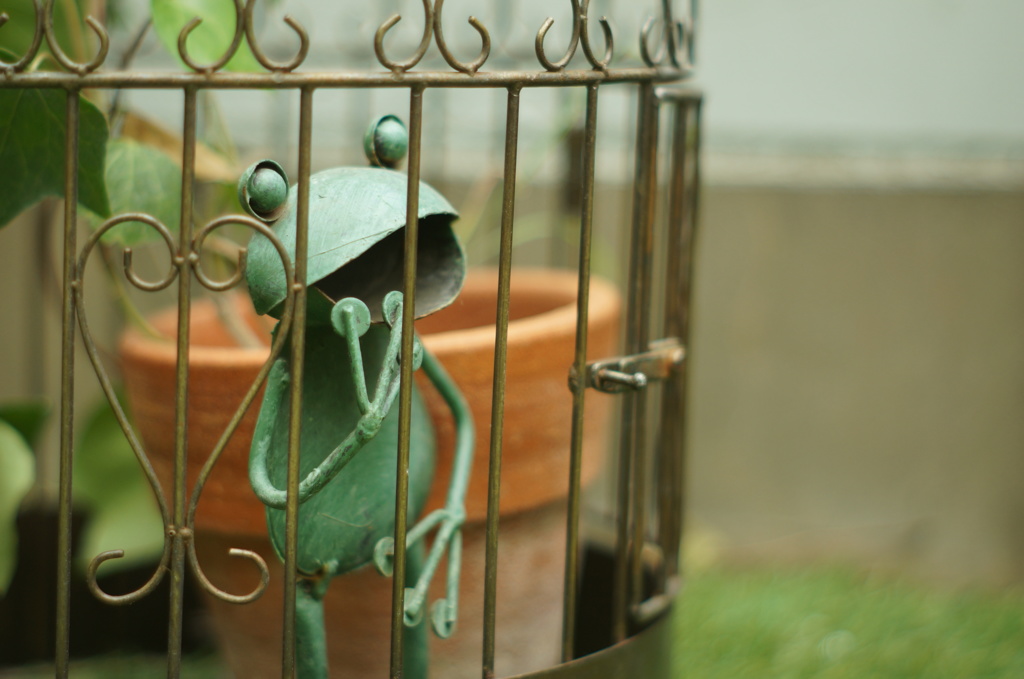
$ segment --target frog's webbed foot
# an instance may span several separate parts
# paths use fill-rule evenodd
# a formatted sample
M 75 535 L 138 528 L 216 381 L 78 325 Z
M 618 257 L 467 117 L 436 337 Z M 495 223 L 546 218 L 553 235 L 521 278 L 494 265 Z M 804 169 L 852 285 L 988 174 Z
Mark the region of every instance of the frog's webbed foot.
M 440 509 L 430 513 L 408 531 L 406 544 L 410 547 L 427 536 L 436 527 L 437 533 L 423 568 L 415 585 L 406 589 L 404 608 L 404 622 L 407 627 L 417 626 L 423 617 L 428 588 L 444 554 L 448 549 L 446 588 L 445 598 L 435 602 L 431 611 L 431 621 L 435 634 L 441 638 L 448 638 L 455 629 L 458 607 L 458 588 L 461 563 L 462 536 L 461 528 L 465 520 L 465 512 L 461 509 Z M 392 575 L 394 562 L 394 538 L 386 537 L 377 542 L 374 554 L 374 561 L 378 571 L 387 576 Z

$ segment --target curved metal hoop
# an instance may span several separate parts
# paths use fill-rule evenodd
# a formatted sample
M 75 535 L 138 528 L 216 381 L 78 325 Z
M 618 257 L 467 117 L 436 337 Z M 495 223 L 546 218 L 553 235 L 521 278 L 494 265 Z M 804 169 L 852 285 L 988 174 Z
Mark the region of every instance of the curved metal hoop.
M 239 251 L 238 260 L 235 273 L 229 279 L 222 281 L 216 281 L 209 277 L 203 270 L 201 260 L 202 249 L 208 236 L 216 229 L 231 224 L 244 224 L 252 227 L 256 224 L 263 225 L 248 217 L 237 215 L 228 215 L 214 220 L 205 226 L 194 236 L 192 244 L 192 252 L 189 257 L 191 267 L 198 281 L 209 290 L 216 292 L 224 292 L 238 285 L 243 280 L 247 252 L 243 249 Z
M 122 558 L 125 550 L 114 550 L 103 552 L 94 557 L 87 568 L 86 581 L 89 588 L 95 597 L 106 603 L 114 605 L 125 605 L 133 603 L 141 599 L 153 591 L 160 583 L 167 572 L 171 553 L 171 539 L 165 539 L 163 551 L 160 562 L 148 581 L 141 587 L 131 592 L 121 595 L 113 595 L 106 592 L 98 585 L 97 572 L 101 564 L 107 561 Z
M 279 327 L 276 333 L 267 359 L 207 459 L 199 474 L 188 503 L 186 521 L 189 531 L 194 528 L 196 509 L 203 489 L 214 467 L 240 423 L 244 415 L 256 398 L 274 363 L 283 350 L 292 323 L 295 291 L 289 286 Z M 293 268 L 284 245 L 270 227 L 255 219 L 242 215 L 228 215 L 214 220 L 200 230 L 193 242 L 193 252 L 189 259 L 194 272 L 203 285 L 214 291 L 221 291 L 229 289 L 239 282 L 244 274 L 244 257 L 240 256 L 238 272 L 226 282 L 212 281 L 201 272 L 199 253 L 206 238 L 214 230 L 228 224 L 239 224 L 252 228 L 270 240 L 280 256 L 285 272 L 285 280 L 293 280 Z M 200 566 L 193 542 L 189 546 L 189 558 L 192 569 L 202 585 L 210 594 L 222 600 L 234 603 L 247 603 L 260 597 L 269 582 L 269 572 L 265 562 L 259 555 L 247 550 L 231 549 L 229 554 L 254 561 L 260 571 L 262 581 L 252 592 L 242 595 L 234 595 L 217 588 L 206 576 Z
M 253 13 L 255 6 L 256 0 L 249 0 L 245 6 L 244 25 L 245 35 L 249 48 L 255 57 L 263 67 L 272 72 L 290 72 L 302 64 L 308 53 L 310 45 L 308 35 L 305 29 L 290 16 L 286 15 L 283 19 L 286 24 L 290 26 L 297 35 L 300 42 L 299 50 L 293 58 L 286 62 L 275 62 L 267 57 L 260 46 L 255 36 Z
M 80 266 L 84 267 L 85 259 L 102 236 L 116 225 L 128 222 L 136 222 L 146 224 L 154 228 L 160 235 L 168 248 L 171 264 L 168 272 L 163 279 L 159 279 L 155 281 L 147 281 L 138 276 L 134 270 L 133 261 L 133 249 L 125 246 L 123 253 L 123 270 L 126 277 L 133 286 L 148 292 L 155 292 L 166 288 L 172 284 L 179 272 L 178 264 L 180 257 L 172 234 L 169 229 L 153 216 L 143 213 L 124 213 L 107 220 L 92 236 L 83 251 L 83 258 Z
M 22 71 L 35 57 L 43 40 L 44 32 L 44 10 L 39 0 L 32 0 L 34 11 L 35 23 L 32 41 L 25 54 L 19 59 L 12 63 L 0 60 L 0 74 L 7 75 Z M 10 18 L 6 12 L 1 12 L 0 17 L 0 27 L 4 26 Z
M 573 16 L 573 30 L 567 50 L 562 57 L 556 61 L 552 61 L 547 57 L 543 44 L 545 38 L 555 20 L 549 17 L 543 24 L 539 30 L 535 40 L 535 50 L 539 61 L 548 70 L 554 72 L 563 70 L 572 59 L 578 46 L 582 43 L 584 53 L 588 61 L 594 69 L 602 71 L 606 70 L 611 61 L 614 48 L 614 42 L 613 33 L 609 22 L 605 16 L 599 19 L 605 39 L 605 51 L 602 58 L 598 59 L 591 46 L 588 19 L 589 0 L 571 0 Z
M 672 10 L 671 0 L 663 0 L 663 13 L 660 20 L 653 17 L 648 18 L 641 30 L 640 43 L 641 56 L 645 64 L 651 67 L 657 67 L 665 64 L 666 57 L 675 68 L 685 68 L 690 66 L 690 50 L 692 34 L 692 19 L 687 21 L 675 19 Z M 659 42 L 653 52 L 650 43 L 651 37 L 655 26 L 659 21 L 662 25 Z
M 154 227 L 164 238 L 170 249 L 172 260 L 178 259 L 170 232 L 158 219 L 142 213 L 126 213 L 109 219 L 90 236 L 80 254 L 74 280 L 71 284 L 77 316 L 85 348 L 102 389 L 127 440 L 155 496 L 166 536 L 171 534 L 170 514 L 161 485 L 140 441 L 123 408 L 91 334 L 84 299 L 84 273 L 88 258 L 105 233 L 119 224 L 131 221 L 144 223 Z M 110 595 L 100 588 L 96 578 L 98 567 L 106 561 L 123 557 L 123 549 L 104 552 L 93 558 L 87 572 L 88 586 L 96 597 L 108 603 L 120 605 L 135 602 L 148 594 L 159 584 L 167 570 L 171 549 L 171 541 L 165 537 L 163 553 L 159 564 L 147 583 L 135 591 L 121 595 Z M 178 274 L 178 268 L 173 266 L 166 280 L 151 284 L 139 280 L 131 268 L 131 257 L 125 256 L 126 274 L 133 283 L 141 282 L 145 290 L 158 290 L 170 284 Z
M 232 41 L 225 53 L 217 61 L 204 66 L 195 62 L 188 53 L 187 44 L 187 38 L 197 26 L 203 22 L 201 18 L 195 17 L 186 24 L 179 33 L 177 45 L 179 56 L 186 65 L 194 71 L 200 73 L 211 73 L 219 70 L 225 66 L 235 54 L 240 46 L 244 31 L 245 12 L 240 0 L 233 0 L 236 14 L 235 31 Z
M 423 0 L 425 16 L 424 32 L 419 45 L 413 56 L 403 62 L 395 62 L 387 57 L 384 48 L 384 37 L 391 28 L 401 20 L 399 13 L 391 16 L 380 25 L 375 34 L 374 43 L 375 53 L 379 62 L 386 68 L 399 74 L 416 66 L 423 57 L 429 47 L 434 27 L 434 10 L 430 0 Z
M 614 40 L 613 33 L 610 23 L 606 17 L 601 17 L 599 20 L 605 40 L 605 51 L 601 59 L 596 58 L 590 43 L 588 12 L 590 0 L 584 0 L 582 5 L 581 26 L 581 43 L 586 57 L 594 69 L 604 71 L 610 65 L 614 50 Z
M 241 595 L 233 595 L 219 588 L 208 579 L 199 564 L 195 549 L 195 541 L 190 539 L 187 551 L 190 565 L 193 573 L 207 592 L 218 599 L 235 604 L 245 604 L 254 601 L 262 596 L 268 586 L 270 577 L 268 567 L 264 559 L 254 551 L 235 548 L 229 550 L 229 556 L 247 559 L 256 564 L 260 574 L 260 582 L 251 592 Z
M 554 23 L 554 18 L 548 17 L 538 31 L 535 41 L 535 49 L 538 60 L 548 71 L 560 71 L 569 63 L 574 55 L 578 45 L 581 33 L 582 15 L 582 10 L 578 0 L 570 0 L 573 14 L 573 30 L 568 47 L 562 58 L 553 62 L 547 57 L 543 44 L 546 35 Z
M 55 60 L 66 70 L 81 75 L 94 71 L 102 65 L 107 55 L 109 48 L 109 38 L 105 29 L 91 15 L 85 18 L 86 23 L 96 35 L 100 43 L 97 53 L 92 60 L 86 63 L 79 63 L 69 58 L 59 45 L 53 29 L 53 9 L 55 2 L 51 1 L 45 4 L 43 23 L 43 29 L 47 43 Z
M 468 23 L 480 34 L 482 45 L 479 54 L 472 62 L 467 63 L 457 60 L 451 53 L 443 36 L 442 21 L 442 12 L 444 0 L 436 0 L 436 4 L 434 9 L 433 28 L 438 48 L 446 62 L 453 68 L 463 73 L 474 74 L 486 61 L 490 53 L 491 41 L 489 33 L 485 26 L 474 16 L 469 16 Z

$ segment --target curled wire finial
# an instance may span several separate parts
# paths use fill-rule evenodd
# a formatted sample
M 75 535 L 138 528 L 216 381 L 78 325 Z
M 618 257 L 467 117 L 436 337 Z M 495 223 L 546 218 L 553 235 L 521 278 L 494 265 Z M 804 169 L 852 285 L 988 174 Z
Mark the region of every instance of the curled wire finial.
M 424 32 L 416 52 L 407 60 L 403 62 L 395 62 L 387 57 L 384 48 L 384 37 L 391 28 L 401 20 L 399 13 L 391 16 L 380 25 L 375 34 L 374 47 L 378 61 L 385 67 L 396 73 L 402 73 L 414 67 L 425 55 L 432 37 L 434 25 L 434 10 L 430 0 L 423 0 L 425 16 Z
M 560 71 L 569 63 L 574 55 L 578 45 L 581 33 L 582 17 L 583 13 L 578 0 L 571 0 L 573 19 L 573 29 L 571 39 L 566 51 L 562 58 L 553 62 L 547 58 L 543 44 L 545 36 L 554 23 L 554 18 L 548 17 L 539 30 L 535 40 L 535 50 L 538 59 L 545 68 L 550 71 Z
M 35 19 L 35 23 L 32 41 L 25 54 L 15 62 L 6 62 L 0 59 L 0 73 L 7 75 L 22 71 L 34 58 L 40 47 L 44 34 L 44 10 L 39 0 L 32 0 Z M 0 27 L 4 26 L 10 18 L 6 12 L 1 12 L 0 17 Z
M 247 604 L 261 597 L 267 588 L 270 578 L 268 566 L 263 558 L 258 554 L 250 550 L 233 548 L 228 551 L 229 556 L 247 559 L 255 564 L 259 570 L 260 578 L 259 584 L 249 593 L 240 595 L 231 594 L 219 588 L 211 582 L 200 567 L 196 553 L 194 540 L 190 540 L 187 551 L 191 568 L 203 588 L 210 594 L 217 598 L 230 603 L 239 604 Z
M 159 585 L 168 569 L 168 565 L 170 558 L 172 541 L 168 539 L 164 543 L 164 549 L 159 564 L 147 582 L 139 588 L 131 592 L 120 595 L 113 595 L 106 592 L 98 585 L 97 572 L 101 564 L 109 560 L 118 559 L 124 557 L 124 550 L 114 550 L 102 552 L 92 559 L 87 569 L 86 578 L 87 584 L 90 590 L 96 598 L 108 604 L 117 605 L 125 605 L 133 603 L 141 599 L 150 593 Z
M 156 230 L 167 246 L 171 263 L 168 273 L 161 279 L 154 281 L 148 281 L 143 279 L 135 272 L 133 264 L 133 250 L 129 247 L 124 248 L 123 255 L 123 270 L 126 277 L 135 287 L 148 292 L 154 292 L 167 288 L 176 278 L 178 274 L 177 262 L 179 257 L 173 235 L 167 227 L 154 217 L 145 213 L 123 213 L 105 221 L 92 235 L 83 252 L 82 266 L 84 266 L 85 259 L 102 236 L 117 225 L 128 222 L 132 222 L 145 224 Z
M 614 40 L 611 25 L 606 17 L 601 17 L 599 21 L 605 38 L 605 52 L 601 59 L 596 58 L 590 44 L 588 17 L 588 11 L 590 0 L 584 0 L 582 7 L 581 20 L 581 42 L 586 57 L 594 69 L 602 71 L 606 70 L 611 61 L 614 49 Z
M 208 74 L 219 70 L 225 66 L 235 54 L 240 46 L 244 31 L 245 13 L 240 0 L 233 0 L 236 14 L 235 29 L 232 41 L 225 53 L 216 61 L 207 65 L 201 65 L 195 62 L 188 53 L 187 44 L 188 37 L 202 22 L 201 18 L 195 17 L 185 25 L 179 33 L 177 45 L 179 56 L 184 63 L 195 72 Z
M 273 61 L 266 56 L 255 37 L 253 14 L 256 0 L 248 0 L 245 9 L 244 29 L 248 46 L 255 57 L 263 67 L 270 71 L 277 72 L 290 72 L 299 66 L 305 59 L 309 50 L 309 38 L 305 29 L 290 16 L 286 15 L 283 19 L 285 23 L 289 25 L 298 36 L 300 43 L 299 50 L 291 60 L 281 63 Z
M 43 21 L 43 30 L 50 50 L 55 60 L 66 70 L 80 75 L 84 75 L 97 69 L 103 64 L 109 49 L 109 38 L 105 29 L 91 16 L 86 16 L 85 21 L 98 38 L 100 44 L 97 53 L 91 61 L 84 63 L 76 62 L 68 57 L 61 48 L 56 38 L 53 26 L 53 12 L 54 2 L 50 2 L 45 5 Z
M 692 27 L 689 21 L 679 20 L 674 18 L 671 0 L 663 0 L 663 12 L 660 20 L 652 17 L 646 21 L 641 31 L 640 42 L 640 50 L 643 61 L 650 67 L 655 67 L 663 65 L 667 57 L 672 66 L 678 69 L 689 67 L 690 63 L 690 53 L 692 46 Z M 659 21 L 662 25 L 659 41 L 656 48 L 652 51 L 650 42 L 654 27 Z
M 469 63 L 461 62 L 452 55 L 443 36 L 442 21 L 442 12 L 444 0 L 437 0 L 434 10 L 433 27 L 438 48 L 446 62 L 453 68 L 463 73 L 474 74 L 486 61 L 489 56 L 491 43 L 489 33 L 482 23 L 474 16 L 469 17 L 468 22 L 480 35 L 482 44 L 481 49 L 476 59 Z
M 237 215 L 229 215 L 215 219 L 200 230 L 194 238 L 192 245 L 192 254 L 189 259 L 193 271 L 198 281 L 209 290 L 216 292 L 221 292 L 229 290 L 239 284 L 244 276 L 246 257 L 246 249 L 240 249 L 238 255 L 238 262 L 234 274 L 229 278 L 223 281 L 215 281 L 206 274 L 202 267 L 201 252 L 208 236 L 216 229 L 226 225 L 242 223 L 249 226 L 262 225 L 250 218 Z

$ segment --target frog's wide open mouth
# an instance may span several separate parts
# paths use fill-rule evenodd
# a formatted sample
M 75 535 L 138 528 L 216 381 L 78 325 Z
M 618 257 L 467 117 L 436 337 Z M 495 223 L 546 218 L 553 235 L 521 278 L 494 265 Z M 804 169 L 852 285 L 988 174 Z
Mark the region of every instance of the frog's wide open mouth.
M 403 291 L 405 227 L 385 237 L 361 255 L 312 285 L 332 303 L 348 297 L 354 297 L 363 301 L 370 309 L 372 322 L 383 322 L 382 306 L 385 295 L 392 291 Z M 450 226 L 450 215 L 433 215 L 420 220 L 416 275 L 415 302 L 415 318 L 422 318 L 451 304 L 462 288 L 466 269 L 463 251 Z

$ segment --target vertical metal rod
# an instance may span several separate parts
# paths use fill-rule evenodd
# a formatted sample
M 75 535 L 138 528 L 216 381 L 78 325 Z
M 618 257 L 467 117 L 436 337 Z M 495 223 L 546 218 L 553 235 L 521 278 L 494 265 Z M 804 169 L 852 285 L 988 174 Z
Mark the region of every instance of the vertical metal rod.
M 645 164 L 640 174 L 643 182 L 637 197 L 643 210 L 640 225 L 641 252 L 637 262 L 640 266 L 635 275 L 639 280 L 639 294 L 634 300 L 637 305 L 637 352 L 645 350 L 650 344 L 650 313 L 652 304 L 655 201 L 657 190 L 657 152 L 660 104 L 653 93 L 653 86 L 647 84 L 641 89 L 646 89 L 646 146 L 643 152 Z M 651 467 L 651 452 L 648 440 L 648 389 L 643 389 L 636 393 L 634 400 L 635 437 L 634 441 L 633 536 L 631 560 L 630 611 L 636 610 L 643 598 L 643 581 L 644 567 L 642 555 L 647 536 L 647 516 Z
M 690 221 L 687 164 L 689 155 L 687 142 L 688 124 L 691 102 L 684 99 L 675 103 L 671 169 L 669 184 L 669 213 L 667 229 L 667 246 L 666 287 L 664 313 L 666 337 L 677 337 L 686 348 L 689 308 L 690 304 L 688 279 L 692 250 L 692 225 Z M 667 593 L 670 581 L 678 574 L 680 541 L 682 528 L 676 508 L 681 504 L 682 449 L 685 432 L 685 377 L 689 360 L 687 356 L 664 386 L 659 436 L 658 513 L 659 543 L 664 553 L 665 563 L 660 575 L 660 590 Z
M 406 220 L 404 249 L 403 292 L 404 297 L 401 344 L 401 376 L 399 396 L 399 422 L 395 516 L 395 529 L 391 632 L 390 677 L 400 679 L 403 674 L 404 603 L 406 572 L 406 544 L 408 513 L 408 474 L 410 447 L 413 377 L 411 359 L 414 350 L 415 288 L 417 266 L 419 192 L 422 140 L 423 85 L 416 85 L 410 89 L 409 148 L 407 174 Z
M 679 412 L 683 418 L 678 449 L 679 489 L 674 510 L 674 519 L 678 527 L 677 534 L 681 546 L 685 512 L 686 482 L 686 464 L 688 425 L 686 396 L 688 392 L 689 367 L 691 359 L 690 346 L 690 334 L 693 294 L 693 284 L 695 273 L 695 256 L 699 233 L 699 211 L 701 186 L 702 110 L 703 100 L 699 95 L 693 106 L 694 112 L 693 127 L 695 131 L 692 155 L 692 168 L 688 211 L 689 232 L 687 237 L 688 243 L 685 277 L 685 312 L 683 316 L 683 330 L 680 338 L 687 352 L 679 387 L 682 398 Z
M 571 446 L 563 605 L 562 662 L 572 660 L 575 636 L 579 567 L 579 528 L 582 452 L 584 433 L 584 405 L 586 389 L 585 375 L 587 350 L 592 229 L 596 134 L 598 103 L 598 84 L 588 85 L 583 147 L 579 258 L 576 335 L 573 369 L 576 378 L 573 391 L 573 400 Z
M 618 508 L 613 601 L 613 639 L 622 641 L 629 633 L 629 608 L 641 595 L 642 564 L 640 560 L 643 543 L 644 466 L 645 456 L 645 391 L 626 393 L 623 403 L 617 497 Z M 638 94 L 637 139 L 633 215 L 626 337 L 626 353 L 633 354 L 644 350 L 648 342 L 648 319 L 650 292 L 649 276 L 653 242 L 653 205 L 657 134 L 657 112 L 651 83 L 641 83 Z
M 190 257 L 191 253 L 193 186 L 196 138 L 196 89 L 188 86 L 184 91 L 184 107 L 179 242 L 174 262 L 178 269 L 178 309 L 175 413 L 175 447 L 172 522 L 169 532 L 172 543 L 170 570 L 170 607 L 168 619 L 168 679 L 180 677 L 185 558 L 187 550 L 185 540 L 191 537 L 186 534 L 186 482 L 188 423 L 188 397 L 191 293 Z
M 507 338 L 515 200 L 521 84 L 508 88 L 505 134 L 503 194 L 499 259 L 498 304 L 496 315 L 495 350 L 493 377 L 491 426 L 486 527 L 486 543 L 482 677 L 490 679 L 494 678 L 498 550 L 498 530 L 500 503 L 500 484 L 507 347 Z
M 296 647 L 295 633 L 296 625 L 296 596 L 298 537 L 298 491 L 300 476 L 300 458 L 306 315 L 306 293 L 309 199 L 309 180 L 311 168 L 311 148 L 313 93 L 312 87 L 303 87 L 300 93 L 300 106 L 295 251 L 293 289 L 295 293 L 294 312 L 291 333 L 291 379 L 286 515 L 283 637 L 282 642 L 282 677 L 295 677 Z
M 72 490 L 72 463 L 73 441 L 75 309 L 74 302 L 75 290 L 79 283 L 76 272 L 77 241 L 75 228 L 77 215 L 79 134 L 79 91 L 71 89 L 66 94 L 65 184 L 62 325 L 60 457 L 59 477 L 56 639 L 55 659 L 56 677 L 63 679 L 67 677 L 70 652 L 70 601 Z

